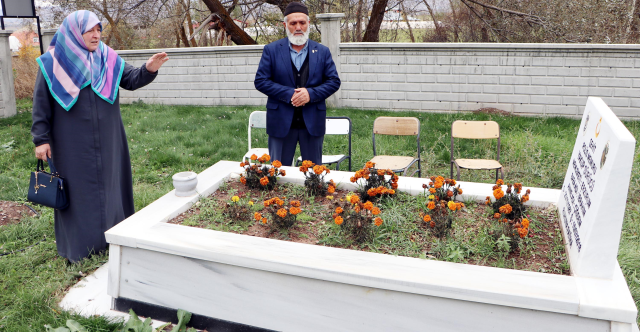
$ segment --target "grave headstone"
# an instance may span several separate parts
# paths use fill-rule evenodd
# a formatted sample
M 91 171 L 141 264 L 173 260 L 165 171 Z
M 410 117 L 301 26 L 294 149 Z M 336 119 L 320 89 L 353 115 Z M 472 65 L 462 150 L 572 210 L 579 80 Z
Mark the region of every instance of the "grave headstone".
M 636 141 L 633 136 L 601 98 L 589 97 L 586 105 L 562 188 L 562 194 L 557 204 L 572 272 L 574 276 L 607 279 L 611 279 L 615 269 L 628 191 Z

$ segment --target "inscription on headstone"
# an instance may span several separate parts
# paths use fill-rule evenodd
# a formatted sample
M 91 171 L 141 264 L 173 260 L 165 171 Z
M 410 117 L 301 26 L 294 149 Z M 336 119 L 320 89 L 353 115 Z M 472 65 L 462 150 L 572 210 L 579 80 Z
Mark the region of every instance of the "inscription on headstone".
M 635 148 L 635 138 L 609 108 L 600 98 L 590 97 L 587 102 L 563 185 L 558 207 L 572 272 L 576 276 L 608 279 L 612 277 L 616 262 Z

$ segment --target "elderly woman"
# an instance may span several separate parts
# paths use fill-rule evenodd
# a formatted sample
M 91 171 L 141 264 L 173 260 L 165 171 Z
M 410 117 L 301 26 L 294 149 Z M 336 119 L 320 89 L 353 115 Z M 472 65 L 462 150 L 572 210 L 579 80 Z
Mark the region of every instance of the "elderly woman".
M 102 26 L 97 16 L 92 12 L 81 10 L 67 16 L 56 33 L 46 53 L 37 59 L 40 67 L 33 96 L 32 133 L 36 157 L 43 160 L 52 159 L 60 175 L 66 179 L 70 205 L 66 210 L 55 210 L 55 233 L 58 253 L 72 262 L 76 262 L 92 254 L 107 248 L 104 232 L 134 213 L 131 165 L 126 136 L 120 113 L 118 94 L 119 87 L 129 90 L 141 88 L 153 81 L 159 68 L 168 60 L 166 53 L 155 54 L 139 69 L 128 64 L 112 49 L 100 41 Z

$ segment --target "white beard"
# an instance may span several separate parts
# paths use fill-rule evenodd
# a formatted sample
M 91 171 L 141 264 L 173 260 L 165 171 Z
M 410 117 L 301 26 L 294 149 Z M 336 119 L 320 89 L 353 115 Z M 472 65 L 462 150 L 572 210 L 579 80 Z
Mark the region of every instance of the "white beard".
M 305 44 L 308 40 L 309 36 L 309 29 L 305 32 L 304 32 L 302 36 L 297 36 L 290 32 L 288 28 L 285 28 L 286 33 L 289 41 L 290 41 L 290 43 L 297 46 L 301 46 Z

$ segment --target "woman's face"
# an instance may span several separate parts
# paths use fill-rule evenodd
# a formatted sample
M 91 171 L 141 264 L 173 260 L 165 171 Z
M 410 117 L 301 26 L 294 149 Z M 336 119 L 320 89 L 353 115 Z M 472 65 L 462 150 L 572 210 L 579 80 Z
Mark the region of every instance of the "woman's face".
M 93 28 L 86 32 L 82 35 L 87 49 L 91 52 L 95 51 L 98 47 L 100 41 L 101 35 L 101 30 L 99 25 L 97 25 L 93 27 Z

